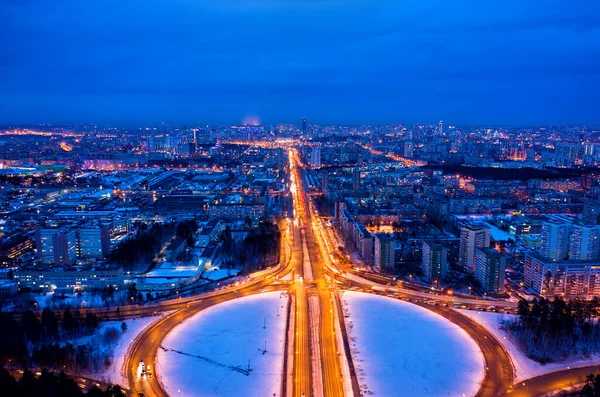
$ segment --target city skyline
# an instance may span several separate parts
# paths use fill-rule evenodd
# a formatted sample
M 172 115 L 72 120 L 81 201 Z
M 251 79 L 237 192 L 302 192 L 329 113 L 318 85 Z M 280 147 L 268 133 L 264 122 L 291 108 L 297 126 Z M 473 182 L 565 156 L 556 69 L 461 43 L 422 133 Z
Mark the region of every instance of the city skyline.
M 600 397 L 600 115 L 597 98 L 600 85 L 600 4 L 545 0 L 491 2 L 426 0 L 60 0 L 7 0 L 0 3 L 0 209 L 0 389 L 3 397 L 259 397 L 445 397 Z

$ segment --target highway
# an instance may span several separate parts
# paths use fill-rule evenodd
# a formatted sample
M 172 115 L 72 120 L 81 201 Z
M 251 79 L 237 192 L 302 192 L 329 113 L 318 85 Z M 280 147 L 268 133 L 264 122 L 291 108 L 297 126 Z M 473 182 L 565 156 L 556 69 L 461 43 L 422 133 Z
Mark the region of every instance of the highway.
M 321 361 L 319 382 L 314 382 L 313 387 L 321 396 L 344 396 L 344 390 L 340 358 L 337 347 L 335 329 L 335 321 L 342 321 L 336 317 L 334 307 L 335 302 L 332 293 L 337 287 L 325 273 L 324 263 L 327 259 L 314 234 L 314 209 L 306 193 L 304 176 L 302 172 L 302 166 L 296 151 L 292 150 L 289 154 L 294 186 L 292 190 L 295 197 L 295 214 L 301 218 L 300 224 L 304 227 L 302 236 L 304 237 L 312 273 L 313 283 L 316 287 L 316 291 L 309 291 L 317 294 L 319 310 L 318 327 L 311 327 L 311 332 L 317 331 L 319 335 L 313 335 L 312 340 L 319 340 L 319 354 Z
M 293 231 L 292 235 L 293 239 L 292 261 L 295 274 L 293 291 L 295 295 L 296 308 L 295 315 L 295 330 L 293 370 L 294 387 L 293 392 L 293 396 L 304 397 L 308 397 L 313 395 L 313 379 L 311 367 L 312 359 L 310 338 L 309 308 L 308 299 L 305 282 L 305 273 L 311 273 L 310 264 L 304 254 L 304 244 L 301 227 L 298 217 L 302 215 L 303 208 L 298 203 L 298 190 L 297 171 L 290 157 L 291 190 L 292 194 L 294 214 L 292 225 Z
M 329 233 L 306 192 L 303 166 L 293 148 L 289 153 L 294 217 L 285 231 L 286 253 L 278 267 L 264 272 L 244 284 L 192 298 L 180 299 L 173 302 L 164 302 L 162 306 L 177 310 L 154 323 L 137 337 L 128 352 L 126 366 L 131 391 L 149 396 L 168 396 L 161 384 L 155 366 L 158 348 L 167 333 L 184 320 L 209 307 L 233 299 L 267 291 L 289 291 L 294 296 L 293 337 L 286 347 L 294 349 L 286 355 L 292 357 L 293 369 L 284 368 L 283 378 L 291 374 L 293 385 L 286 381 L 282 383 L 283 395 L 296 397 L 349 396 L 350 391 L 344 387 L 343 373 L 350 374 L 353 396 L 360 397 L 360 389 L 350 352 L 338 289 L 343 288 L 357 289 L 411 302 L 439 314 L 461 327 L 476 341 L 484 356 L 486 368 L 484 379 L 477 397 L 494 397 L 508 394 L 512 396 L 539 396 L 578 382 L 599 367 L 563 371 L 532 379 L 523 384 L 513 385 L 514 372 L 510 356 L 501 343 L 487 329 L 451 308 L 455 307 L 515 312 L 515 303 L 480 299 L 470 297 L 447 295 L 421 287 L 397 285 L 394 280 L 377 274 L 360 271 L 338 259 L 337 250 L 338 244 L 333 233 Z M 150 378 L 139 376 L 141 360 L 150 365 L 157 376 Z M 339 346 L 336 340 L 336 324 L 342 334 L 344 354 L 340 355 Z M 291 271 L 292 282 L 283 282 L 277 279 Z
M 338 245 L 333 241 L 329 241 L 321 219 L 317 214 L 312 202 L 308 202 L 308 212 L 311 216 L 313 233 L 307 233 L 310 252 L 316 254 L 313 263 L 323 264 L 319 266 L 313 266 L 313 271 L 317 277 L 323 278 L 323 266 L 336 278 L 340 277 L 348 285 L 362 289 L 367 292 L 376 293 L 399 299 L 409 299 L 420 306 L 433 311 L 460 326 L 476 341 L 482 351 L 486 364 L 486 369 L 482 385 L 477 395 L 481 397 L 494 397 L 504 394 L 511 388 L 514 377 L 513 367 L 509 354 L 501 343 L 489 332 L 479 324 L 448 307 L 457 301 L 467 303 L 488 304 L 488 302 L 474 299 L 465 299 L 452 296 L 433 294 L 428 290 L 422 291 L 386 285 L 392 280 L 376 275 L 372 277 L 356 272 L 345 271 L 336 266 L 334 251 Z M 336 385 L 332 380 L 337 376 L 341 377 L 338 366 L 330 369 L 324 368 L 324 378 L 331 380 L 330 389 L 325 395 L 343 395 L 341 382 Z M 334 335 L 333 330 L 329 327 L 334 319 L 325 319 L 322 331 L 324 337 Z M 329 308 L 334 304 L 329 294 L 323 294 L 327 302 L 322 302 L 322 307 Z M 326 352 L 330 357 L 335 353 L 335 341 L 333 347 L 334 351 L 323 350 L 324 364 Z M 326 291 L 328 283 L 324 282 L 322 288 Z M 490 306 L 499 304 L 495 301 L 489 303 Z M 511 302 L 508 307 L 515 307 Z M 331 283 L 333 289 L 336 283 Z

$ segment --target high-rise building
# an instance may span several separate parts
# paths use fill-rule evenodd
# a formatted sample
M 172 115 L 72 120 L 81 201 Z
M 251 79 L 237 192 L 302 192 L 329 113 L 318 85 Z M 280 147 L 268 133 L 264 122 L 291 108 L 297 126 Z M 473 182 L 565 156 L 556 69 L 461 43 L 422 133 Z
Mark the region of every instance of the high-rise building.
M 423 241 L 422 254 L 422 262 L 421 267 L 425 277 L 432 283 L 440 282 L 445 278 L 448 268 L 447 258 L 448 248 L 441 244 L 428 241 Z
M 311 152 L 310 163 L 313 168 L 320 168 L 321 166 L 321 148 L 315 147 L 313 147 Z
M 580 162 L 583 149 L 583 145 L 579 144 L 567 143 L 557 143 L 555 146 L 555 165 L 561 167 L 570 167 Z
M 75 229 L 61 228 L 37 228 L 36 230 L 36 246 L 38 259 L 42 262 L 53 263 L 59 265 L 70 265 L 77 259 L 77 237 Z
M 569 235 L 569 260 L 594 260 L 598 258 L 600 241 L 600 225 L 572 225 Z
M 443 124 L 444 124 L 443 120 L 441 120 L 439 121 L 438 132 L 440 136 L 443 135 Z
M 352 176 L 352 186 L 353 190 L 359 190 L 360 188 L 360 179 L 361 177 L 359 168 L 354 168 Z
M 571 224 L 565 221 L 557 220 L 550 220 L 543 222 L 542 227 L 540 252 L 543 257 L 547 258 L 560 260 L 565 258 L 568 253 L 569 233 Z
M 591 225 L 596 225 L 600 224 L 600 201 L 595 201 L 589 200 L 584 204 L 583 215 L 583 220 L 584 224 Z
M 392 238 L 387 234 L 375 234 L 374 243 L 374 264 L 377 269 L 382 270 L 391 270 L 395 269 L 395 245 Z
M 414 156 L 414 143 L 411 141 L 405 141 L 404 144 L 403 156 L 407 158 L 413 158 Z
M 81 227 L 78 232 L 78 256 L 82 258 L 96 258 L 98 259 L 106 257 L 110 252 L 110 232 L 111 228 L 110 224 L 102 224 L 100 225 L 92 225 Z
M 469 224 L 461 228 L 459 252 L 459 263 L 471 272 L 475 272 L 475 249 L 489 247 L 490 241 L 490 228 L 481 223 L 477 223 L 473 224 Z
M 353 232 L 355 240 L 355 245 L 358 252 L 365 263 L 371 264 L 373 260 L 373 238 L 371 234 L 361 222 L 354 222 Z
M 277 148 L 275 154 L 275 161 L 277 170 L 281 171 L 285 168 L 286 162 L 286 157 L 283 149 L 281 148 Z
M 307 123 L 305 116 L 303 119 L 302 117 L 302 135 L 306 135 Z
M 53 229 L 37 227 L 36 230 L 36 236 L 35 240 L 37 253 L 37 258 L 42 262 L 47 262 L 52 263 L 54 260 L 54 236 L 57 232 L 57 229 Z
M 524 284 L 539 294 L 546 296 L 566 295 L 567 297 L 572 296 L 600 296 L 600 263 L 592 261 L 558 260 L 543 258 L 537 253 L 530 252 L 525 256 L 524 277 Z
M 504 284 L 505 276 L 506 258 L 497 251 L 492 248 L 485 247 L 475 249 L 475 277 L 479 282 L 484 290 L 488 292 L 500 294 L 504 293 Z
M 322 180 L 321 182 L 322 187 L 322 191 L 323 193 L 327 193 L 329 183 L 329 179 L 330 177 L 329 172 L 325 171 L 323 171 L 321 176 Z

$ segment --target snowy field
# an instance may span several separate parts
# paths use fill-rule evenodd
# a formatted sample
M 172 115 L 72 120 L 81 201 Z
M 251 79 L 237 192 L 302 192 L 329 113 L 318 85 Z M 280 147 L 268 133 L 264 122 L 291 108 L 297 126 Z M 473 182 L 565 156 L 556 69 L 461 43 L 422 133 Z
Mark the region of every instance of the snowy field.
M 530 359 L 512 342 L 509 334 L 500 328 L 502 320 L 515 319 L 517 315 L 510 315 L 491 312 L 486 312 L 457 309 L 461 313 L 476 321 L 483 326 L 495 336 L 504 346 L 509 353 L 513 362 L 515 373 L 515 382 L 520 382 L 527 379 L 553 372 L 565 369 L 600 364 L 600 356 L 593 356 L 588 359 L 575 359 L 557 363 L 551 363 L 543 365 L 535 361 Z
M 385 397 L 390 396 L 430 397 L 437 396 L 474 396 L 478 391 L 484 376 L 484 358 L 477 344 L 459 327 L 440 316 L 420 307 L 403 301 L 381 296 L 351 291 L 342 294 L 344 310 L 348 316 L 345 319 L 351 341 L 352 356 L 356 367 L 363 394 Z
M 279 292 L 270 292 L 225 302 L 212 307 L 190 318 L 174 329 L 165 339 L 158 355 L 158 370 L 165 388 L 170 395 L 177 396 L 180 389 L 186 397 L 207 396 L 234 396 L 238 397 L 279 396 L 282 378 L 287 297 Z M 249 374 L 244 373 L 250 367 Z

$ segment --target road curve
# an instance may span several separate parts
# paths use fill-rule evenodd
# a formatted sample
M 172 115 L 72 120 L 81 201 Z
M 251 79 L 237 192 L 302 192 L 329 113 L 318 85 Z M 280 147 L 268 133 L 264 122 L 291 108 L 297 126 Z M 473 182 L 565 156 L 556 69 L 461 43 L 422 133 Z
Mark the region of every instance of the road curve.
M 160 376 L 156 367 L 157 354 L 163 340 L 170 331 L 182 322 L 194 315 L 212 306 L 234 299 L 269 291 L 280 291 L 288 289 L 286 285 L 266 285 L 267 280 L 248 287 L 229 291 L 215 296 L 199 300 L 183 308 L 160 319 L 144 330 L 134 341 L 126 359 L 126 373 L 130 388 L 133 393 L 142 393 L 146 396 L 169 396 L 159 380 Z M 150 364 L 155 375 L 150 378 L 139 376 L 139 363 L 143 360 L 146 365 Z
M 141 392 L 146 396 L 168 396 L 159 380 L 161 376 L 156 370 L 157 351 L 167 334 L 176 326 L 190 317 L 209 307 L 226 301 L 267 291 L 280 291 L 289 289 L 288 283 L 274 284 L 279 277 L 291 271 L 291 260 L 289 258 L 277 267 L 267 272 L 259 278 L 254 279 L 243 285 L 201 295 L 185 302 L 181 308 L 156 321 L 140 333 L 131 345 L 126 358 L 126 374 L 131 391 L 136 395 Z M 155 375 L 150 378 L 139 376 L 139 364 L 143 360 L 146 365 L 150 364 Z
M 588 375 L 596 373 L 600 370 L 600 365 L 594 365 L 585 367 L 569 369 L 551 373 L 524 381 L 514 386 L 506 395 L 512 397 L 541 397 L 556 391 L 564 390 L 570 387 L 583 383 Z
M 482 385 L 477 394 L 478 397 L 496 397 L 500 395 L 504 395 L 510 388 L 513 383 L 514 373 L 512 362 L 510 357 L 507 351 L 501 343 L 488 331 L 482 326 L 469 318 L 450 308 L 440 305 L 432 305 L 419 302 L 414 299 L 413 303 L 430 310 L 440 315 L 464 329 L 469 335 L 478 345 L 483 353 L 486 367 L 484 378 Z M 362 283 L 359 276 L 354 275 L 354 277 L 345 279 L 350 284 L 361 288 L 371 286 L 373 281 L 363 279 Z M 367 290 L 367 292 L 376 293 L 394 298 L 399 298 L 402 294 L 373 290 Z

